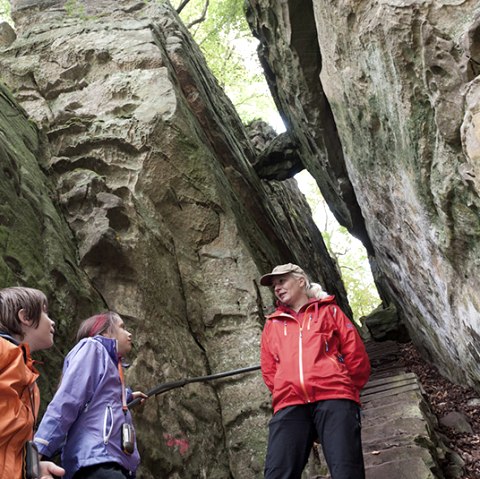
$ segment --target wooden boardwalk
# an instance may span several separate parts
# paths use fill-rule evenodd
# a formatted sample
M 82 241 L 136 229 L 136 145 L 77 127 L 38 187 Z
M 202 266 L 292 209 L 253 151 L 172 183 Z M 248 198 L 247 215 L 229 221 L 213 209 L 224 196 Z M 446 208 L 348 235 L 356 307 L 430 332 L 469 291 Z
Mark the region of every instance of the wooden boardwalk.
M 367 348 L 372 366 L 371 377 L 361 396 L 363 408 L 362 419 L 362 436 L 367 479 L 439 479 L 443 477 L 438 467 L 438 461 L 436 457 L 438 440 L 433 429 L 436 419 L 430 412 L 429 407 L 422 394 L 421 386 L 414 374 L 405 372 L 401 365 L 399 348 L 396 342 L 385 342 L 381 343 L 367 342 Z

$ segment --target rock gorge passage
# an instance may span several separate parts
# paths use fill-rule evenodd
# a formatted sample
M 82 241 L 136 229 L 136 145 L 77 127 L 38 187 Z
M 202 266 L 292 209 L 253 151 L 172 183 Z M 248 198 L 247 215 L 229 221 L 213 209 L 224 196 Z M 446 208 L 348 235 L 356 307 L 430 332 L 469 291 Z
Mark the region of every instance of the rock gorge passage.
M 288 137 L 275 139 L 265 151 L 257 151 L 233 106 L 210 73 L 200 51 L 169 2 L 114 0 L 82 1 L 81 13 L 66 7 L 73 3 L 59 0 L 20 0 L 11 2 L 16 33 L 0 34 L 0 120 L 2 285 L 27 284 L 47 291 L 59 334 L 56 347 L 43 357 L 43 397 L 46 402 L 56 388 L 62 358 L 71 346 L 78 321 L 105 307 L 119 311 L 135 334 L 136 349 L 127 380 L 148 389 L 164 382 L 256 365 L 265 309 L 272 305 L 272 296 L 258 286 L 258 277 L 277 263 L 297 262 L 349 311 L 345 288 L 292 175 L 301 168 L 309 169 L 338 221 L 365 244 L 384 308 L 393 307 L 418 348 L 450 379 L 480 390 L 479 251 L 479 120 L 480 8 L 476 1 L 449 0 L 441 1 L 246 1 L 246 14 L 254 35 L 260 40 L 260 59 L 277 106 L 286 124 Z M 143 460 L 141 477 L 261 478 L 270 400 L 258 373 L 212 383 L 193 385 L 149 401 L 135 417 Z

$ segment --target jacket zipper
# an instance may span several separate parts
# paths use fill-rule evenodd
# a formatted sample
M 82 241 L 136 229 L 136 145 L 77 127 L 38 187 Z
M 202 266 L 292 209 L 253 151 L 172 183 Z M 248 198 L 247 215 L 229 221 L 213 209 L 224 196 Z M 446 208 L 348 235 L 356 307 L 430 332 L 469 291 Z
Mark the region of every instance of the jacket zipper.
M 288 316 L 296 321 L 299 326 L 299 376 L 300 384 L 306 400 L 309 404 L 311 401 L 307 392 L 305 384 L 303 368 L 303 345 L 302 341 L 303 335 L 303 325 L 305 321 L 305 315 L 303 318 L 303 323 L 301 326 L 297 319 L 296 319 L 290 315 Z M 287 336 L 287 322 L 288 321 L 284 320 L 284 336 Z M 310 312 L 307 328 L 309 331 L 312 316 Z
M 113 430 L 114 421 L 113 414 L 112 406 L 111 405 L 107 405 L 104 415 L 103 436 L 104 444 L 107 445 L 108 443 Z M 110 419 L 110 427 L 108 431 L 107 432 L 108 424 L 108 419 Z
M 305 321 L 305 316 L 310 306 L 308 306 L 305 311 L 303 318 L 302 325 L 299 324 L 299 374 L 300 384 L 305 395 L 306 400 L 309 404 L 311 401 L 307 392 L 305 384 L 303 366 L 303 328 Z M 307 325 L 307 330 L 310 330 L 310 326 L 313 314 L 309 313 L 309 317 Z
M 303 352 L 302 339 L 303 335 L 302 328 L 300 325 L 299 338 L 299 369 L 300 383 L 306 399 L 308 403 L 310 400 L 308 394 L 306 390 L 304 379 L 303 364 Z

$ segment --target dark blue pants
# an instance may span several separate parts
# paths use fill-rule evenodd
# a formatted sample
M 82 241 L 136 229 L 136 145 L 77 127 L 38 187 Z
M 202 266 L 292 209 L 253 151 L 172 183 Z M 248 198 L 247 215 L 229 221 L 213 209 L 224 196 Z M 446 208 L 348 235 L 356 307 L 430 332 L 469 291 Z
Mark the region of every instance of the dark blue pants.
M 321 445 L 332 479 L 365 479 L 364 465 L 361 441 L 361 431 L 360 408 L 355 402 L 348 400 L 324 400 L 309 404 L 286 407 L 275 414 L 269 423 L 269 439 L 265 467 L 265 479 L 299 479 L 306 464 L 314 441 L 317 437 Z
M 123 467 L 116 463 L 103 463 L 79 469 L 75 474 L 73 479 L 128 479 L 132 477 Z

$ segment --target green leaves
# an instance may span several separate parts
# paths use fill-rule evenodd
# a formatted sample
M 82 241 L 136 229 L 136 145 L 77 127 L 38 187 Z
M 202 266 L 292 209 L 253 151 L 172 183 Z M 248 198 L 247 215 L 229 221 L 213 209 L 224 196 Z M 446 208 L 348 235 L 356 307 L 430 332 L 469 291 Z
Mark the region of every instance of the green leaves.
M 9 0 L 0 0 L 0 22 L 6 21 L 10 23 L 11 23 L 11 5 Z
M 304 194 L 312 210 L 313 217 L 321 233 L 330 255 L 338 264 L 347 293 L 349 301 L 354 317 L 357 321 L 363 316 L 368 315 L 381 302 L 373 279 L 366 251 L 360 241 L 350 235 L 346 228 L 340 226 L 330 211 L 317 186 L 314 179 L 306 172 L 302 172 L 296 176 L 299 187 Z
M 267 85 L 256 53 L 257 41 L 252 35 L 245 18 L 242 1 L 236 0 L 208 0 L 191 0 L 184 7 L 181 12 L 182 19 L 189 28 L 195 40 L 204 54 L 210 69 L 235 106 L 240 116 L 245 123 L 260 117 L 266 121 L 270 118 L 278 115 Z M 179 1 L 179 6 L 185 3 Z M 205 6 L 208 6 L 204 14 Z

